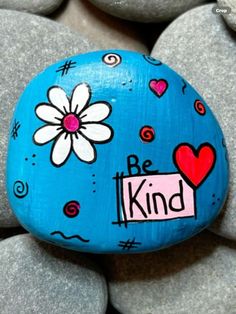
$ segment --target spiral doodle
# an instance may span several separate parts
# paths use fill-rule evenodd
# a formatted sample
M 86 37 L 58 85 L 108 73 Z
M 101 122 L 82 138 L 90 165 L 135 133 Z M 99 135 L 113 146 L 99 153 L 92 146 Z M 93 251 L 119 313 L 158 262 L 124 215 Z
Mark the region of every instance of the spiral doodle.
M 70 201 L 66 203 L 63 209 L 64 214 L 69 218 L 73 218 L 77 216 L 79 213 L 80 208 L 80 204 L 76 201 Z
M 154 58 L 150 56 L 144 55 L 143 54 L 144 59 L 149 63 L 155 66 L 159 66 L 162 65 L 162 62 L 158 60 L 157 60 Z
M 194 107 L 197 113 L 201 115 L 205 115 L 206 113 L 206 109 L 202 102 L 200 100 L 196 100 L 194 104 Z
M 109 53 L 103 56 L 103 62 L 110 67 L 115 67 L 119 65 L 121 63 L 122 59 L 120 55 L 118 54 L 113 53 Z
M 27 196 L 28 192 L 29 189 L 28 184 L 27 182 L 23 183 L 25 182 L 19 180 L 15 181 L 13 188 L 13 192 L 16 197 L 19 198 L 23 198 Z
M 141 140 L 145 143 L 149 143 L 153 141 L 155 138 L 155 133 L 154 129 L 150 126 L 145 126 L 140 129 L 140 136 Z

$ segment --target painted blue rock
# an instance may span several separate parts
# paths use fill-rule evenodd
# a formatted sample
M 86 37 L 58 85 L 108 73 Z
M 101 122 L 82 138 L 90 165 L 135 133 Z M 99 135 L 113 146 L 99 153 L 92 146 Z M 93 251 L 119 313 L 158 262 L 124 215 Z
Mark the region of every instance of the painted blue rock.
M 227 194 L 228 182 L 228 165 L 226 149 L 222 132 L 214 116 L 200 95 L 183 79 L 171 69 L 159 61 L 137 53 L 125 51 L 101 51 L 72 57 L 51 66 L 31 81 L 18 102 L 11 125 L 8 156 L 7 169 L 7 187 L 10 203 L 17 217 L 24 227 L 37 237 L 64 247 L 85 252 L 112 252 L 121 253 L 150 251 L 167 247 L 189 238 L 208 226 L 216 217 L 222 207 Z

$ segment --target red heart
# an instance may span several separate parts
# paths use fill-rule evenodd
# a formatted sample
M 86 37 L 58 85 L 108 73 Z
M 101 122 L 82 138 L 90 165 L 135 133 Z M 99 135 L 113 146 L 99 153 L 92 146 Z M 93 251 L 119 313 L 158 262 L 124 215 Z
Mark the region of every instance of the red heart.
M 163 96 L 166 91 L 168 87 L 168 82 L 164 79 L 160 79 L 158 80 L 154 79 L 149 82 L 149 86 L 153 93 L 160 98 L 161 97 Z
M 174 152 L 173 158 L 176 166 L 180 172 L 190 184 L 194 186 L 195 188 L 200 186 L 208 176 L 214 168 L 216 157 L 216 153 L 214 148 L 211 144 L 207 143 L 201 144 L 197 150 L 189 144 L 185 143 L 177 146 Z

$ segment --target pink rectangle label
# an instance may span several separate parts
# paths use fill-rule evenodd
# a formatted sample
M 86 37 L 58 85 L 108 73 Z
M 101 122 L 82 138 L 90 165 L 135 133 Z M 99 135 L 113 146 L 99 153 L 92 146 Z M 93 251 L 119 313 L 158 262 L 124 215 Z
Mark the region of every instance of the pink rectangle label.
M 172 174 L 163 174 L 147 175 L 135 176 L 120 178 L 122 187 L 121 192 L 123 210 L 121 219 L 128 222 L 137 221 L 167 220 L 171 219 L 195 216 L 195 195 L 194 191 L 184 180 L 180 174 L 176 173 Z

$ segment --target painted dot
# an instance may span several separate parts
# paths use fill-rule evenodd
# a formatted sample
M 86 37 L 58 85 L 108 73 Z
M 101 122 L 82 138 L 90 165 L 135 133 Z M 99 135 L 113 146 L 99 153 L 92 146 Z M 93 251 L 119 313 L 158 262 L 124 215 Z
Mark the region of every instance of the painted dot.
M 196 111 L 199 115 L 204 115 L 206 114 L 206 110 L 204 105 L 203 104 L 200 100 L 196 100 L 194 104 L 194 107 Z
M 155 133 L 154 129 L 150 126 L 145 126 L 140 129 L 139 135 L 141 139 L 144 143 L 148 143 L 152 142 L 155 138 Z
M 151 183 L 148 185 L 151 187 L 154 185 Z
M 25 161 L 28 161 L 28 158 L 25 158 Z
M 71 201 L 67 203 L 66 203 L 63 209 L 64 214 L 69 218 L 74 218 L 79 214 L 80 208 L 80 204 L 76 201 Z
M 97 182 L 93 182 L 94 186 L 96 183 Z
M 33 163 L 32 162 L 32 166 L 35 166 L 37 164 Z
M 74 114 L 69 114 L 65 116 L 63 120 L 63 126 L 66 130 L 67 131 L 71 133 L 73 133 L 77 131 L 80 127 L 80 121 L 76 115 Z

